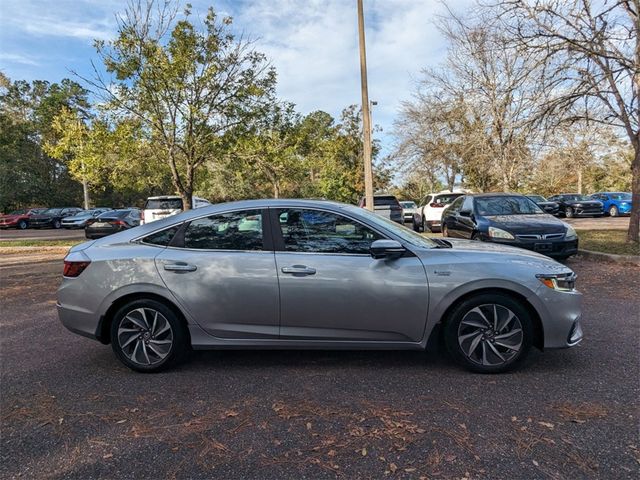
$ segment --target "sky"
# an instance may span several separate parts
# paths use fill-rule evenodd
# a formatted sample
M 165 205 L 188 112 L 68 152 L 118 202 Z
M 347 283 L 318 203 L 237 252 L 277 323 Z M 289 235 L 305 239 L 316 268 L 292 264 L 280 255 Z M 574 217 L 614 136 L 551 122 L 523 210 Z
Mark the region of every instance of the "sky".
M 278 94 L 281 99 L 293 102 L 302 114 L 321 109 L 337 117 L 343 108 L 361 102 L 356 0 L 192 0 L 193 13 L 204 15 L 210 5 L 220 14 L 232 16 L 234 30 L 256 40 L 256 48 L 267 55 L 278 72 Z M 97 61 L 93 40 L 114 38 L 116 30 L 116 14 L 126 7 L 127 0 L 2 0 L 0 6 L 0 70 L 12 79 L 42 79 L 54 82 L 66 77 L 73 78 L 72 70 L 86 76 L 91 74 L 91 60 Z M 373 121 L 383 130 L 374 134 L 382 143 L 384 154 L 391 152 L 393 122 L 402 101 L 410 99 L 424 68 L 437 66 L 446 56 L 446 46 L 433 21 L 445 10 L 440 0 L 364 0 L 369 93 L 370 100 L 378 102 L 372 111 Z M 455 11 L 462 11 L 471 4 L 471 0 L 450 0 L 446 3 Z

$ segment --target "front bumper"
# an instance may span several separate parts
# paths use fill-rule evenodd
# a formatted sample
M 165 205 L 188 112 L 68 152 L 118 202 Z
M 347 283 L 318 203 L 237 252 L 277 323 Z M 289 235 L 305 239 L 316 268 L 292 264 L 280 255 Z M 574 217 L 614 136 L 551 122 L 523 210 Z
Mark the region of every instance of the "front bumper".
M 546 255 L 550 257 L 565 257 L 577 254 L 578 250 L 578 239 L 572 240 L 533 240 L 529 241 L 519 240 L 508 240 L 494 239 L 483 234 L 483 240 L 491 242 L 525 249 Z
M 541 304 L 537 308 L 542 324 L 545 349 L 556 349 L 569 348 L 578 345 L 584 337 L 581 320 L 582 316 L 582 295 L 579 291 L 566 292 L 558 291 L 541 284 L 536 293 L 536 297 Z
M 602 208 L 586 207 L 573 207 L 574 216 L 600 216 L 605 214 Z

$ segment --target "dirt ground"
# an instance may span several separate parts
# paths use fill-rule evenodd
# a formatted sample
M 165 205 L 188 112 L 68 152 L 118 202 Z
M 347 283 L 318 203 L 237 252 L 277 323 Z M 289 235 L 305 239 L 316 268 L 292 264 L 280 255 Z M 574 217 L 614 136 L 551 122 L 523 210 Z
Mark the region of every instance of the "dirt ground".
M 639 401 L 640 281 L 638 268 L 573 260 L 568 263 L 578 274 L 578 287 L 584 294 L 584 342 L 580 347 L 561 351 L 534 352 L 521 370 L 505 375 L 473 375 L 457 368 L 442 352 L 359 352 L 223 351 L 194 353 L 190 361 L 166 373 L 151 375 L 136 374 L 119 364 L 108 347 L 64 330 L 55 313 L 55 292 L 63 268 L 58 256 L 37 256 L 25 262 L 0 262 L 1 295 L 0 330 L 0 478 L 124 478 L 147 479 L 170 478 L 416 478 L 552 478 L 640 478 Z

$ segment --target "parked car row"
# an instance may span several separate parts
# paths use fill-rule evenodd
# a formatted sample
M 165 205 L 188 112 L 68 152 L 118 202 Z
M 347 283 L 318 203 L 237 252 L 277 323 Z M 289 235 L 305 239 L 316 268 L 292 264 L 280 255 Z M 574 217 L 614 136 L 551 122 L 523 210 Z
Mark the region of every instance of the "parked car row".
M 599 216 L 608 215 L 614 217 L 622 215 L 629 215 L 631 212 L 632 198 L 631 193 L 623 192 L 599 192 L 588 196 L 576 193 L 567 193 L 555 195 L 546 199 L 539 195 L 529 195 L 528 197 L 538 204 L 545 212 L 555 215 L 571 218 L 585 216 Z
M 11 228 L 15 228 L 23 230 L 27 228 L 54 228 L 58 229 L 62 227 L 62 219 L 75 215 L 83 211 L 80 207 L 66 207 L 64 208 L 36 208 L 17 210 L 5 215 L 0 216 L 0 228 L 4 229 Z

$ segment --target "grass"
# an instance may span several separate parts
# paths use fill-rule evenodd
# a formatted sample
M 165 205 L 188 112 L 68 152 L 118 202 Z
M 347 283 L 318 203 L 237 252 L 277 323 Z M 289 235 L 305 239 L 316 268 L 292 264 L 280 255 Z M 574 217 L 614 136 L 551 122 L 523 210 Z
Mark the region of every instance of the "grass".
M 0 248 L 7 247 L 70 247 L 77 244 L 82 242 L 82 240 L 14 240 L 0 241 Z
M 579 248 L 587 250 L 613 254 L 626 255 L 640 255 L 640 247 L 636 244 L 626 241 L 627 230 L 577 230 L 579 238 Z

